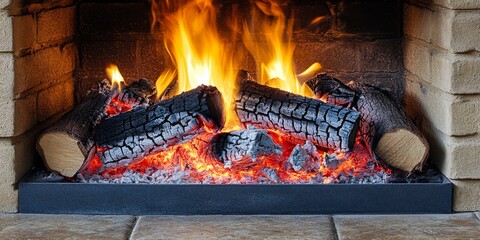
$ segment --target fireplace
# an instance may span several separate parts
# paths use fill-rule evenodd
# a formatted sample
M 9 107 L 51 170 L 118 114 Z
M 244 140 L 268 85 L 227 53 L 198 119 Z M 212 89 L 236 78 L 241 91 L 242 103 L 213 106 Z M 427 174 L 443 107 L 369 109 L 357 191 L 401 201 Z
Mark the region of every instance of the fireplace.
M 430 159 L 454 184 L 454 211 L 470 211 L 479 209 L 480 180 L 476 170 L 478 119 L 477 89 L 475 81 L 478 76 L 478 29 L 475 24 L 480 16 L 479 6 L 469 1 L 408 1 L 394 0 L 372 1 L 367 0 L 345 1 L 339 0 L 314 3 L 306 1 L 281 2 L 282 8 L 295 14 L 293 39 L 297 42 L 294 54 L 296 67 L 300 72 L 314 62 L 322 63 L 324 72 L 345 82 L 352 80 L 375 85 L 390 90 L 396 98 L 404 98 L 409 115 L 426 135 L 431 148 Z M 173 66 L 157 35 L 151 35 L 151 4 L 147 1 L 44 1 L 15 1 L 2 4 L 2 20 L 7 38 L 2 38 L 0 66 L 4 80 L 2 95 L 5 116 L 2 125 L 5 172 L 2 176 L 2 211 L 15 211 L 17 207 L 17 184 L 32 165 L 42 165 L 35 150 L 37 136 L 77 103 L 105 77 L 105 67 L 112 63 L 118 65 L 125 79 L 131 81 L 144 77 L 155 81 L 162 70 Z M 235 53 L 240 61 L 239 67 L 254 73 L 257 69 L 254 59 L 240 39 L 227 43 L 236 46 Z M 237 192 L 280 192 L 284 197 L 309 186 L 275 186 L 274 188 L 251 186 L 257 190 L 235 186 Z M 220 1 L 219 19 L 227 19 L 233 10 L 246 14 L 243 5 L 237 1 Z M 337 190 L 348 196 L 352 191 L 357 194 L 367 190 L 347 185 Z M 65 186 L 64 193 L 83 193 L 86 183 L 78 186 Z M 197 187 L 185 185 L 183 191 L 192 192 L 212 191 L 208 185 Z M 220 22 L 221 35 L 230 35 L 230 30 L 225 21 Z M 329 192 L 321 186 L 316 186 L 303 193 Z M 114 194 L 118 190 L 116 185 L 105 191 Z M 229 189 L 211 193 L 231 194 Z M 143 186 L 131 192 L 142 191 Z M 380 195 L 382 191 L 370 190 Z M 43 191 L 41 187 L 33 191 Z M 215 188 L 224 189 L 223 185 Z

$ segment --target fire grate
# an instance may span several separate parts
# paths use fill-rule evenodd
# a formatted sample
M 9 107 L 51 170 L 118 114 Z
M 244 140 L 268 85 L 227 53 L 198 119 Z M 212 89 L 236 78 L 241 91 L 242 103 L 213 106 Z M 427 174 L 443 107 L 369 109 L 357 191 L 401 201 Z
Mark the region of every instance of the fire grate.
M 221 185 L 207 184 L 99 184 L 68 182 L 60 178 L 52 178 L 38 177 L 46 173 L 41 170 L 33 170 L 19 184 L 19 212 L 24 213 L 57 214 L 109 214 L 124 215 L 205 215 L 216 214 L 220 215 L 237 214 L 388 214 L 452 213 L 452 183 L 444 176 L 436 170 L 427 177 L 417 176 L 415 182 L 399 182 L 383 184 L 254 184 L 250 185 L 228 184 Z

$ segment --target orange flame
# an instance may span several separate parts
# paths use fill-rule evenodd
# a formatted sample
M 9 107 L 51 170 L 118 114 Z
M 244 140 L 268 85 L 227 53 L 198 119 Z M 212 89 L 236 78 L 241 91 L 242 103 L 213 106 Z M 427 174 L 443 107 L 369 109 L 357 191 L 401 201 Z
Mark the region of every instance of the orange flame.
M 116 84 L 117 88 L 118 86 L 118 91 L 121 91 L 122 83 L 124 83 L 125 82 L 119 70 L 117 65 L 110 64 L 106 69 L 106 72 L 108 76 L 112 83 L 112 90 Z
M 292 38 L 293 32 L 293 18 L 287 20 L 286 16 L 278 3 L 272 0 L 262 1 L 256 0 L 254 9 L 252 7 L 252 15 L 250 23 L 245 22 L 243 26 L 243 40 L 246 47 L 256 60 L 257 64 L 257 70 L 260 74 L 258 78 L 260 83 L 273 87 L 279 88 L 290 92 L 306 96 L 313 97 L 313 93 L 304 83 L 299 81 L 296 74 L 293 57 L 295 46 Z M 317 72 L 321 67 L 320 63 L 315 63 L 307 70 L 310 72 Z M 255 32 L 263 33 L 260 35 Z
M 156 25 L 161 25 L 162 34 L 164 39 L 164 44 L 174 63 L 177 70 L 177 78 L 175 93 L 180 93 L 194 88 L 200 85 L 212 85 L 217 87 L 222 94 L 226 108 L 226 126 L 234 126 L 236 116 L 233 110 L 233 105 L 235 93 L 235 87 L 234 82 L 236 74 L 235 70 L 236 68 L 232 51 L 232 48 L 227 48 L 220 36 L 216 22 L 216 9 L 213 5 L 212 0 L 203 0 L 183 1 L 179 0 L 162 2 L 158 0 L 154 0 L 152 4 L 152 12 L 154 21 L 152 28 L 155 30 Z M 165 82 L 172 79 L 171 74 L 163 73 L 155 85 L 163 87 L 167 85 Z
M 186 181 L 192 183 L 258 183 L 264 181 L 279 181 L 285 183 L 304 183 L 308 182 L 331 183 L 346 177 L 360 177 L 378 172 L 391 173 L 390 169 L 374 161 L 359 134 L 356 140 L 353 151 L 348 153 L 336 152 L 332 150 L 311 149 L 312 155 L 313 167 L 294 171 L 288 160 L 296 145 L 289 143 L 288 136 L 280 132 L 268 131 L 274 142 L 283 148 L 282 155 L 265 156 L 253 167 L 241 169 L 225 168 L 221 162 L 210 157 L 202 156 L 193 140 L 145 157 L 132 164 L 100 172 L 102 177 L 121 177 L 127 170 L 142 173 L 158 170 L 165 171 L 165 178 L 172 178 L 178 171 Z M 235 64 L 232 52 L 235 48 L 228 48 L 221 40 L 216 23 L 216 11 L 211 0 L 152 0 L 153 21 L 152 29 L 156 31 L 160 27 L 165 46 L 177 70 L 165 70 L 156 81 L 157 97 L 161 96 L 174 79 L 177 78 L 174 94 L 189 90 L 201 84 L 216 86 L 222 93 L 227 108 L 227 129 L 232 130 L 240 129 L 240 125 L 235 122 L 236 116 L 233 110 L 233 104 L 235 93 Z M 292 39 L 293 29 L 293 21 L 286 18 L 279 4 L 272 0 L 254 0 L 255 7 L 252 12 L 252 20 L 249 26 L 245 21 L 243 40 L 247 48 L 256 59 L 260 83 L 308 96 L 314 96 L 303 83 L 321 68 L 320 63 L 315 63 L 303 73 L 296 75 L 293 58 L 294 44 Z M 131 109 L 128 104 L 114 98 L 106 112 L 109 116 Z M 98 174 L 103 166 L 97 155 L 84 169 L 85 174 Z M 115 65 L 106 69 L 112 82 L 120 88 L 123 78 Z M 265 168 L 276 173 L 276 180 L 266 175 Z M 214 133 L 205 133 L 207 139 L 214 138 Z M 318 18 L 311 23 L 321 22 L 323 18 Z M 252 32 L 259 32 L 262 38 Z M 106 150 L 98 148 L 98 152 Z

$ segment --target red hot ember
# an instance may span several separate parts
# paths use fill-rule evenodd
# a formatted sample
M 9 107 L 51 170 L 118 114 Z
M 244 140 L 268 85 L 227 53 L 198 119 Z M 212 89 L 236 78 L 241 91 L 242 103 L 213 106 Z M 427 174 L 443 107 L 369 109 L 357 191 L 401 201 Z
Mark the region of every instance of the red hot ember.
M 427 156 L 428 144 L 395 101 L 386 91 L 358 85 L 345 85 L 336 80 L 313 74 L 322 68 L 317 62 L 304 73 L 296 74 L 294 64 L 293 25 L 276 1 L 251 1 L 251 18 L 240 26 L 233 20 L 233 29 L 243 29 L 242 39 L 246 48 L 256 60 L 258 76 L 256 81 L 242 70 L 235 80 L 235 69 L 238 69 L 235 48 L 228 45 L 217 27 L 217 9 L 212 0 L 184 1 L 153 1 L 152 3 L 152 34 L 158 34 L 177 69 L 165 69 L 154 85 L 144 78 L 127 84 L 116 68 L 109 68 L 113 87 L 103 83 L 55 125 L 42 134 L 38 143 L 38 149 L 47 167 L 51 170 L 78 181 L 94 182 L 151 183 L 355 183 L 386 182 L 392 172 L 384 163 L 407 172 L 421 169 Z M 412 147 L 410 143 L 422 143 Z

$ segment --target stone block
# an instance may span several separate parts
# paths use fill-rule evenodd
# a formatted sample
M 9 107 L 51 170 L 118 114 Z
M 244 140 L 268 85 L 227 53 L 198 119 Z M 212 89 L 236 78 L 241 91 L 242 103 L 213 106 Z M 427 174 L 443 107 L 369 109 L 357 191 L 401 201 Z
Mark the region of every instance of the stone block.
M 327 216 L 144 216 L 139 218 L 135 227 L 132 233 L 131 239 L 335 239 L 335 233 L 331 217 Z
M 430 83 L 446 92 L 454 94 L 474 94 L 480 92 L 480 81 L 477 80 L 480 75 L 480 57 L 475 54 L 455 54 L 436 48 L 430 44 L 425 43 L 418 40 L 406 38 L 404 46 L 404 66 L 406 70 L 419 77 L 426 82 Z
M 419 117 L 426 120 L 430 124 L 437 129 L 450 136 L 458 136 L 476 134 L 480 132 L 480 96 L 474 95 L 452 95 L 443 91 L 416 77 L 411 74 L 407 73 L 405 87 L 405 103 L 409 109 L 410 113 L 414 114 L 414 117 Z
M 26 91 L 43 85 L 50 84 L 57 80 L 64 75 L 71 74 L 75 68 L 76 50 L 75 46 L 71 43 L 66 45 L 62 48 L 58 47 L 53 47 L 41 50 L 33 54 L 18 58 L 15 61 L 15 77 L 16 81 L 15 90 L 15 94 L 20 94 Z
M 404 26 L 403 24 L 404 33 L 415 38 L 423 39 L 428 42 L 431 42 L 431 37 L 432 33 L 431 29 L 431 20 L 433 11 L 427 8 L 411 4 L 405 4 L 404 9 Z
M 9 137 L 14 135 L 14 109 L 15 111 L 14 102 L 14 74 L 13 70 L 14 60 L 12 53 L 0 53 L 0 110 L 1 114 L 0 119 L 0 137 Z
M 424 125 L 423 129 L 430 145 L 430 159 L 440 170 L 444 175 L 451 179 L 480 179 L 480 171 L 477 170 L 480 163 L 480 136 L 473 136 L 455 137 L 449 136 L 436 129 Z
M 2 193 L 0 196 L 0 212 L 15 212 L 17 209 L 17 193 L 14 189 L 15 177 L 14 165 L 15 157 L 15 152 L 13 142 L 9 139 L 1 139 L 0 142 L 0 192 Z
M 13 18 L 8 15 L 7 11 L 3 10 L 0 9 L 0 52 L 9 52 L 13 50 L 13 34 L 12 19 Z
M 66 112 L 68 110 L 73 106 L 74 100 L 74 87 L 73 80 L 67 80 L 67 82 L 62 83 L 41 91 L 38 94 L 38 101 L 37 117 L 39 122 L 46 120 L 48 118 L 60 113 Z
M 480 180 L 451 180 L 454 185 L 453 192 L 453 210 L 458 212 L 471 211 L 480 211 Z
M 14 131 L 14 135 L 17 136 L 22 134 L 26 132 L 36 125 L 37 121 L 36 115 L 37 107 L 36 101 L 37 97 L 36 94 L 32 94 L 16 100 L 15 101 L 15 114 Z
M 37 19 L 37 24 L 38 42 L 42 43 L 54 41 L 58 41 L 64 39 L 72 38 L 74 34 L 75 28 L 75 7 L 69 7 L 65 8 L 59 8 L 39 13 Z M 61 21 L 58 20 L 61 19 Z
M 26 15 L 13 16 L 13 25 L 14 29 L 13 36 L 13 47 L 15 52 L 19 55 L 21 51 L 33 47 L 35 37 L 36 27 L 34 16 L 31 14 Z
M 431 68 L 432 49 L 423 46 L 419 44 L 414 44 L 417 42 L 413 41 L 406 40 L 404 46 L 404 65 L 405 69 L 419 77 L 427 82 L 432 82 L 431 72 L 432 66 Z
M 18 193 L 16 189 L 15 191 L 13 184 L 6 184 L 2 183 L 1 185 L 0 183 L 0 192 L 2 193 L 0 197 L 0 213 L 14 213 L 18 211 Z
M 11 139 L 0 139 L 0 166 L 1 172 L 0 176 L 1 184 L 8 184 L 13 185 L 15 182 L 15 173 L 14 169 L 15 153 L 15 147 Z
M 134 216 L 110 216 L 106 215 L 102 216 L 86 215 L 58 215 L 12 214 L 0 215 L 0 238 L 3 239 L 128 239 L 135 220 Z
M 3 137 L 10 137 L 14 135 L 14 120 L 15 106 L 15 102 L 12 100 L 8 100 L 6 101 L 0 101 L 0 110 L 1 114 L 0 121 L 0 136 Z
M 0 100 L 13 100 L 14 96 L 14 90 L 13 92 L 14 84 L 14 57 L 12 53 L 0 53 Z
M 10 4 L 11 0 L 0 0 L 0 9 L 4 9 L 6 7 Z
M 477 24 L 480 20 L 480 9 L 473 11 L 453 10 L 431 5 L 426 7 L 412 4 L 407 4 L 405 8 L 405 34 L 410 37 L 421 39 L 426 42 L 430 43 L 454 53 L 461 53 L 480 50 L 480 25 Z
M 338 235 L 338 239 L 356 239 L 360 240 L 373 239 L 472 239 L 477 238 L 480 230 L 480 224 L 474 213 L 465 213 L 461 214 L 438 214 L 416 215 L 366 215 L 368 216 L 354 215 L 334 216 L 334 220 Z

